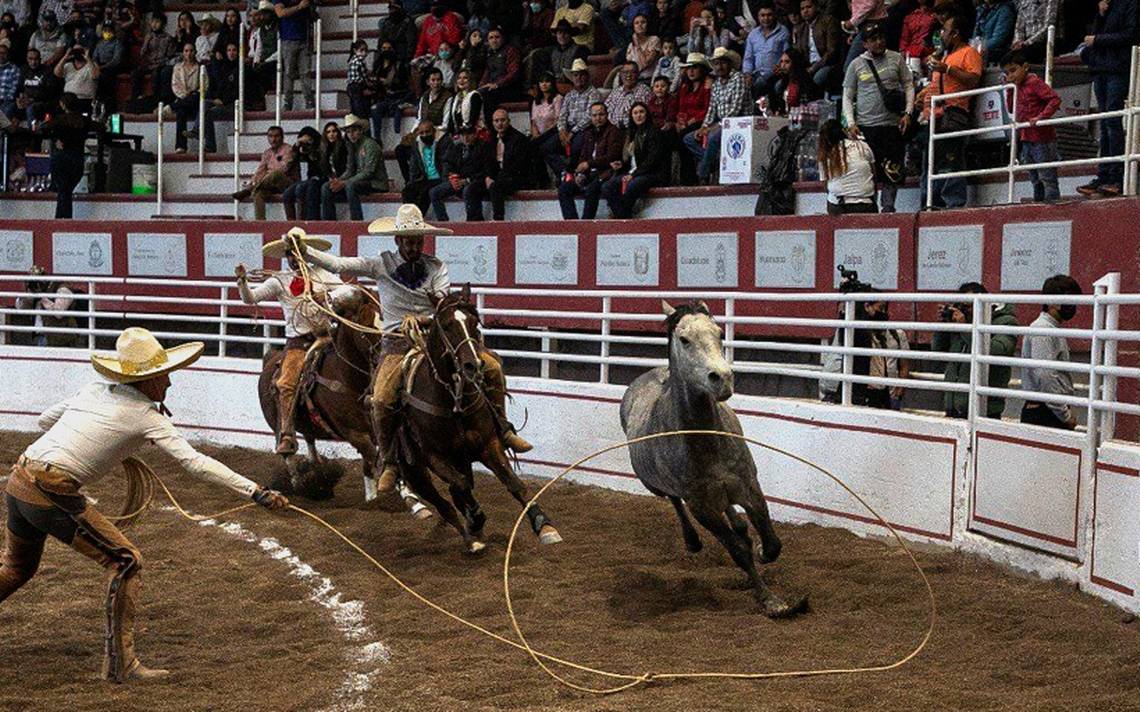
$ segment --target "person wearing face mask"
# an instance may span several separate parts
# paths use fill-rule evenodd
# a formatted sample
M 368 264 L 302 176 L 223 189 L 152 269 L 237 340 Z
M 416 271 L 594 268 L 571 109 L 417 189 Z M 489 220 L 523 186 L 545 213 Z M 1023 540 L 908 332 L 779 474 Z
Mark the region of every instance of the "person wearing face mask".
M 448 10 L 445 4 L 439 0 L 433 0 L 431 7 L 431 14 L 424 19 L 414 53 L 414 57 L 437 54 L 441 42 L 446 41 L 453 46 L 458 44 L 463 37 L 464 21 L 457 13 Z
M 407 150 L 407 177 L 405 186 L 402 191 L 402 202 L 416 205 L 423 213 L 428 209 L 430 191 L 442 183 L 444 174 L 443 151 L 436 139 L 435 124 L 429 119 L 422 119 L 414 131 L 414 138 Z
M 443 86 L 451 90 L 455 88 L 457 72 L 461 66 L 457 59 L 454 47 L 449 42 L 441 42 L 438 53 L 432 67 L 440 71 L 442 76 Z
M 582 0 L 568 0 L 567 4 L 558 8 L 555 13 L 551 28 L 556 29 L 559 22 L 563 20 L 567 21 L 572 29 L 577 32 L 573 36 L 573 41 L 586 48 L 588 52 L 593 50 L 594 44 L 594 19 L 595 9 L 593 5 Z
M 115 106 L 115 97 L 118 78 L 123 70 L 122 66 L 125 50 L 124 44 L 118 35 L 113 21 L 105 21 L 101 28 L 100 37 L 91 55 L 92 60 L 99 70 L 97 93 L 98 97 L 109 111 L 113 111 Z
M 1028 393 L 1040 393 L 1073 397 L 1074 389 L 1070 372 L 1044 366 L 1022 367 L 1022 389 Z M 1048 427 L 1073 430 L 1078 425 L 1073 408 L 1065 404 L 1051 403 L 1027 399 L 1021 412 L 1021 422 Z M 1021 356 L 1025 359 L 1044 361 L 1067 362 L 1071 359 L 1066 337 L 1047 335 L 1026 335 L 1023 340 Z M 1076 316 L 1077 306 L 1072 304 L 1044 304 L 1041 309 L 1041 314 L 1030 326 L 1037 329 L 1059 329 L 1062 323 L 1072 320 Z M 1046 279 L 1042 288 L 1043 295 L 1065 296 L 1082 294 L 1081 286 L 1071 276 L 1058 274 Z
M 524 4 L 523 21 L 521 35 L 523 39 L 522 54 L 525 56 L 535 49 L 551 47 L 555 42 L 552 35 L 551 26 L 554 21 L 554 11 L 547 0 L 531 0 Z
M 379 44 L 386 42 L 391 44 L 399 60 L 403 62 L 411 62 L 417 42 L 417 36 L 415 20 L 410 16 L 401 0 L 394 0 L 389 2 L 389 13 L 379 22 Z
M 379 138 L 382 134 L 383 118 L 389 115 L 392 119 L 394 132 L 400 134 L 404 108 L 412 97 L 410 81 L 410 69 L 407 63 L 399 61 L 393 48 L 389 43 L 382 43 L 377 54 L 371 77 L 375 84 L 376 100 L 370 112 L 372 136 Z
M 77 100 L 77 107 L 80 113 L 90 114 L 97 87 L 97 82 L 100 75 L 99 67 L 91 61 L 88 50 L 83 47 L 74 47 L 65 59 L 57 65 L 54 71 L 56 77 L 63 80 L 63 92 L 74 94 Z
M 361 116 L 369 114 L 375 95 L 375 86 L 367 67 L 368 46 L 366 40 L 358 39 L 350 46 L 351 54 L 347 67 L 347 79 L 346 90 L 349 100 L 351 113 Z

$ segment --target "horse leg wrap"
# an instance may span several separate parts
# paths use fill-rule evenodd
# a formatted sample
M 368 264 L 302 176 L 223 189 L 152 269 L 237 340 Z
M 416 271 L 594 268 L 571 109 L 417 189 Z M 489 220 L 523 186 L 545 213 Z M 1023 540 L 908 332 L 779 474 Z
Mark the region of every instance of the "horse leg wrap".
M 534 533 L 538 534 L 544 526 L 553 525 L 552 520 L 536 505 L 528 509 L 527 515 L 531 523 Z

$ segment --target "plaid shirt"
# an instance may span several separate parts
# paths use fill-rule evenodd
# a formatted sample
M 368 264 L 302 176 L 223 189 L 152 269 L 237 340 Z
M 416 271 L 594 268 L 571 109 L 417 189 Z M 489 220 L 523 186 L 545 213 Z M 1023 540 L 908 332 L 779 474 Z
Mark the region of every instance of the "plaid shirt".
M 1032 44 L 1045 39 L 1048 26 L 1056 23 L 1060 4 L 1060 0 L 1016 0 L 1017 14 L 1013 41 L 1028 44 Z
M 14 100 L 21 80 L 21 72 L 15 63 L 9 62 L 0 67 L 0 102 L 9 102 Z
M 367 73 L 366 58 L 353 55 L 348 62 L 347 75 L 347 84 L 355 84 L 364 83 Z
M 609 121 L 621 128 L 625 128 L 629 122 L 629 114 L 631 106 L 637 102 L 647 103 L 651 96 L 649 89 L 643 83 L 638 83 L 631 91 L 620 85 L 613 89 L 605 101 L 608 113 Z
M 742 72 L 733 70 L 727 79 L 716 78 L 712 84 L 709 109 L 701 126 L 706 127 L 720 123 L 721 119 L 729 117 L 746 115 L 750 114 L 749 107 L 750 96 Z
M 557 123 L 558 129 L 562 131 L 577 132 L 589 125 L 589 108 L 591 104 L 602 100 L 601 92 L 596 88 L 590 87 L 583 91 L 572 89 L 564 96 Z

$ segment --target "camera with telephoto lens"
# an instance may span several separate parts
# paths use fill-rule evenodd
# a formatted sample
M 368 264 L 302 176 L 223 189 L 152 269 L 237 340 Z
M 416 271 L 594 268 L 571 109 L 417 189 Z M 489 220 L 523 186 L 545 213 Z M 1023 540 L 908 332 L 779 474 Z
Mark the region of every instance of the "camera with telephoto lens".
M 850 270 L 846 269 L 845 265 L 841 264 L 836 267 L 841 277 L 841 281 L 839 285 L 839 289 L 842 293 L 863 292 L 875 291 L 872 285 L 861 281 L 856 270 Z
M 939 309 L 939 320 L 943 322 L 949 322 L 953 321 L 954 312 L 957 311 L 969 318 L 970 306 L 965 303 L 942 304 Z

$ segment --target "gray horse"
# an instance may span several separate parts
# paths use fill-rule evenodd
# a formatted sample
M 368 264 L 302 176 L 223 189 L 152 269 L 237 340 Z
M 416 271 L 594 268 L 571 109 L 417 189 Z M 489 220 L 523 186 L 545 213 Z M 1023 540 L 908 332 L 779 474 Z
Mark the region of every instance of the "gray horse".
M 685 509 L 726 548 L 734 561 L 748 576 L 758 602 L 769 617 L 791 616 L 806 608 L 806 596 L 788 602 L 772 592 L 762 581 L 755 563 L 748 525 L 750 519 L 761 540 L 761 562 L 775 561 L 782 545 L 773 528 L 765 500 L 757 480 L 757 470 L 746 441 L 706 434 L 658 438 L 630 446 L 630 456 L 636 475 L 652 493 L 669 499 L 677 512 L 687 550 L 696 553 L 702 548 L 700 539 Z M 628 439 L 671 430 L 710 430 L 742 434 L 741 424 L 725 401 L 733 394 L 733 372 L 723 353 L 721 332 L 702 301 L 673 308 L 662 301 L 667 320 L 669 364 L 639 376 L 628 388 L 619 409 L 623 429 Z M 748 520 L 733 507 L 738 504 L 747 514 Z

